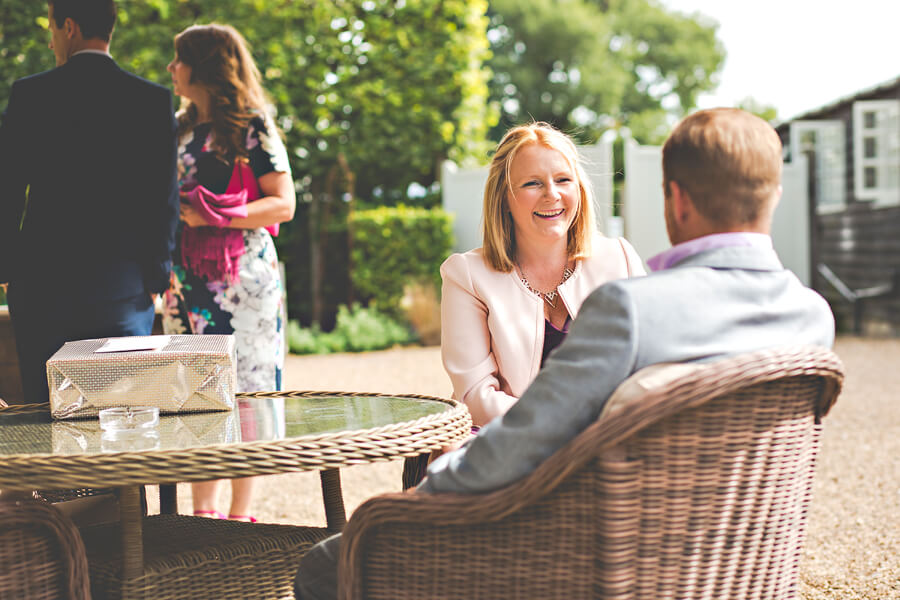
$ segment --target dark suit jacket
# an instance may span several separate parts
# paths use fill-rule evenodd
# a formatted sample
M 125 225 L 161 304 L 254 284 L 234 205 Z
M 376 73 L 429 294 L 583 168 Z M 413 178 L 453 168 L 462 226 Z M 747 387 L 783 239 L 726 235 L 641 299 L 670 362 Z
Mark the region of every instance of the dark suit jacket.
M 54 294 L 63 302 L 66 298 L 114 300 L 167 289 L 178 216 L 175 127 L 170 90 L 121 70 L 109 56 L 88 53 L 73 56 L 61 67 L 15 81 L 0 127 L 0 282 L 7 281 L 29 293 Z

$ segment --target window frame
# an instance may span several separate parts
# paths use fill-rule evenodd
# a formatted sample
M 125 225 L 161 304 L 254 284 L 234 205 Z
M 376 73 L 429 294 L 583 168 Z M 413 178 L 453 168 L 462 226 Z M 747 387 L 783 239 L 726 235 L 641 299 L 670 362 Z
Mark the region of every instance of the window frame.
M 900 204 L 900 99 L 854 101 L 852 109 L 853 131 L 854 191 L 855 200 L 862 202 L 871 202 L 877 206 L 891 206 Z M 893 188 L 886 186 L 879 179 L 884 177 L 885 169 L 897 168 L 898 172 Z M 885 111 L 894 115 L 889 114 L 886 120 L 881 116 L 876 116 L 874 128 L 865 127 L 867 114 L 872 113 L 879 114 Z M 871 169 L 875 169 L 875 187 L 869 187 L 865 185 Z M 867 139 L 874 139 L 874 156 L 866 156 Z M 883 147 L 883 140 L 887 140 L 887 148 Z M 894 131 L 890 131 L 893 119 Z
M 816 184 L 817 197 L 813 199 L 817 213 L 824 214 L 844 211 L 848 203 L 846 153 L 846 123 L 838 119 L 810 119 L 790 122 L 790 153 L 791 159 L 802 155 L 801 139 L 803 134 L 810 131 L 815 132 L 817 137 L 815 150 L 817 159 L 816 172 L 817 179 Z M 839 147 L 840 155 L 838 163 L 840 171 L 840 182 L 838 188 L 840 192 L 839 202 L 822 203 L 823 193 L 821 182 L 823 178 L 820 141 L 823 133 L 827 128 L 840 133 Z

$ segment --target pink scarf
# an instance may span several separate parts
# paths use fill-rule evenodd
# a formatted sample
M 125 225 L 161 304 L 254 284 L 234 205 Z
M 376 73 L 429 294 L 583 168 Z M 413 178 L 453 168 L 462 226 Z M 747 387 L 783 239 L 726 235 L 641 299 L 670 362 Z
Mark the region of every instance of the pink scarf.
M 192 207 L 200 213 L 211 226 L 196 227 L 184 226 L 182 231 L 181 248 L 183 264 L 190 270 L 209 281 L 224 281 L 235 284 L 239 279 L 239 260 L 244 252 L 243 230 L 226 228 L 234 217 L 247 217 L 246 204 L 259 198 L 261 194 L 255 177 L 250 166 L 242 162 L 236 162 L 231 179 L 224 194 L 215 194 L 199 184 L 189 192 L 188 200 Z M 278 234 L 278 223 L 265 228 L 274 236 Z

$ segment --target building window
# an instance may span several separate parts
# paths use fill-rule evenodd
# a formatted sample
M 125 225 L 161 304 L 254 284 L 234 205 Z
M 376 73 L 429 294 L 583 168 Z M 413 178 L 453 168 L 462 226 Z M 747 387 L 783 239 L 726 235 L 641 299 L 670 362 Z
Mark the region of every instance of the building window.
M 814 201 L 819 212 L 825 212 L 843 209 L 846 203 L 846 185 L 845 122 L 837 120 L 793 121 L 790 126 L 790 154 L 792 158 L 804 155 L 810 155 L 814 161 L 815 195 Z
M 868 190 L 873 189 L 877 189 L 877 172 L 876 168 L 872 167 L 864 167 L 864 187 Z
M 876 112 L 872 111 L 865 111 L 863 114 L 864 129 L 868 129 L 867 130 L 876 128 Z
M 856 101 L 853 106 L 853 117 L 854 139 L 853 147 L 854 159 L 854 191 L 857 201 L 873 201 L 879 204 L 900 204 L 900 100 Z
M 864 158 L 876 158 L 877 154 L 876 145 L 876 138 L 872 137 L 865 137 L 864 140 Z

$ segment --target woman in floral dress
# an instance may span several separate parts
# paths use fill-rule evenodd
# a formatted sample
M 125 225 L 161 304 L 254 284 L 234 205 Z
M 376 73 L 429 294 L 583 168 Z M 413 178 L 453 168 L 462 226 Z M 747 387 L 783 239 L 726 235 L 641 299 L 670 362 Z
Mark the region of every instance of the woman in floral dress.
M 236 345 L 238 391 L 280 391 L 284 352 L 283 289 L 271 232 L 276 233 L 278 224 L 294 218 L 295 194 L 287 155 L 276 126 L 265 110 L 270 105 L 260 83 L 260 76 L 241 34 L 228 25 L 194 25 L 175 36 L 175 58 L 168 66 L 176 93 L 183 98 L 177 118 L 179 130 L 178 171 L 182 198 L 179 240 L 171 286 L 165 296 L 164 329 L 166 333 L 234 334 Z M 192 204 L 199 189 L 212 198 L 232 198 L 237 175 L 241 175 L 238 189 L 259 188 L 233 216 L 214 219 Z M 253 479 L 232 480 L 232 500 L 228 518 L 249 521 Z M 195 515 L 223 518 L 214 508 L 219 481 L 192 484 Z

